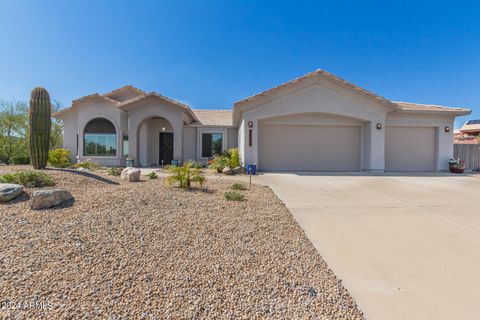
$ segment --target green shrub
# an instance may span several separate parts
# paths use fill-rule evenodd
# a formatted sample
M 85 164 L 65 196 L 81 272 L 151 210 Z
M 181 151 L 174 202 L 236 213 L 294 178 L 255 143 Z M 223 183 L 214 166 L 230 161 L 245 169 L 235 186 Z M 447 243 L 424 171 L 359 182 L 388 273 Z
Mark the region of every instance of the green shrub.
M 158 178 L 157 174 L 153 171 L 149 173 L 146 175 L 149 179 L 156 179 Z
M 232 148 L 228 150 L 229 158 L 229 165 L 231 168 L 235 168 L 240 166 L 241 165 L 240 160 L 240 156 L 239 149 L 237 148 Z
M 198 183 L 202 187 L 205 181 L 205 177 L 201 173 L 199 169 L 194 168 L 192 162 L 188 162 L 181 166 L 169 166 L 168 170 L 172 175 L 166 178 L 165 182 L 169 185 L 177 184 L 178 183 L 181 188 L 189 189 L 192 183 Z
M 241 183 L 234 183 L 231 187 L 231 189 L 236 190 L 246 190 L 247 188 L 245 184 Z
M 197 161 L 191 161 L 192 168 L 198 169 L 202 169 L 206 166 L 202 163 Z
M 237 191 L 226 191 L 224 195 L 225 199 L 231 201 L 243 201 L 245 200 L 244 195 Z
M 52 177 L 43 172 L 39 172 L 31 170 L 27 171 L 22 171 L 10 173 L 5 174 L 0 176 L 0 183 L 11 183 L 23 185 L 24 187 L 31 188 L 36 188 L 56 185 Z
M 66 149 L 58 148 L 59 149 L 54 149 L 49 151 L 48 158 L 48 163 L 52 166 L 54 167 L 65 168 L 71 165 L 70 156 L 70 150 Z
M 86 161 L 84 162 L 82 162 L 75 164 L 72 165 L 71 168 L 76 169 L 83 168 L 91 170 L 95 170 L 101 168 L 100 164 L 94 162 Z
M 107 174 L 109 175 L 116 176 L 120 176 L 122 171 L 122 168 L 116 167 L 111 167 L 107 169 Z
M 234 168 L 241 166 L 240 157 L 239 151 L 238 148 L 232 148 L 225 152 L 221 155 L 216 155 L 213 159 L 209 161 L 209 166 L 207 166 L 211 169 L 217 170 L 218 173 L 222 173 L 223 169 L 228 167 L 233 169 Z
M 23 156 L 17 156 L 12 158 L 12 160 L 13 164 L 17 165 L 21 165 L 30 164 L 30 157 L 27 155 Z
M 215 156 L 213 160 L 212 159 L 209 165 L 209 168 L 215 170 L 219 173 L 221 173 L 222 172 L 224 168 L 228 167 L 230 162 L 230 158 L 228 156 L 222 155 L 218 155 L 220 156 Z

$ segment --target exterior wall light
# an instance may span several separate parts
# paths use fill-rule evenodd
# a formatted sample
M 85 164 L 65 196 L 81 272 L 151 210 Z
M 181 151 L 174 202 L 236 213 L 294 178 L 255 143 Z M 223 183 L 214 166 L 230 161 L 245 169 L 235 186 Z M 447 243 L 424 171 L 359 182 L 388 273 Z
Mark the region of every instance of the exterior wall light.
M 248 124 L 248 128 L 253 128 L 253 124 L 254 126 L 253 121 L 249 121 Z
M 445 129 L 444 129 L 446 133 L 449 133 L 450 131 L 450 127 L 446 126 Z
M 381 123 L 377 123 L 376 125 L 376 129 L 379 130 L 383 129 L 382 128 L 382 124 Z

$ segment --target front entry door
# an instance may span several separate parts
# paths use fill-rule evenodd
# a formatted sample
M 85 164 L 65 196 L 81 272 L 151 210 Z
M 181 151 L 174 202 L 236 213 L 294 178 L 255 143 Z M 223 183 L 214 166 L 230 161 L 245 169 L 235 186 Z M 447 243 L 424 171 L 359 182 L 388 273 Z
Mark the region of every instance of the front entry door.
M 161 132 L 159 135 L 159 165 L 162 165 L 162 159 L 164 165 L 170 165 L 172 160 L 173 160 L 173 133 Z

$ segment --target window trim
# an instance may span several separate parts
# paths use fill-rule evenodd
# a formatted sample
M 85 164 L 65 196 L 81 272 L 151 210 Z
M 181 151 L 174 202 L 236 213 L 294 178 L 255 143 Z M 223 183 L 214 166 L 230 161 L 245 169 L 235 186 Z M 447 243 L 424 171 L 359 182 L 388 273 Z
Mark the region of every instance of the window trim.
M 224 152 L 227 148 L 228 145 L 227 142 L 228 137 L 227 132 L 228 132 L 227 128 L 217 127 L 198 127 L 197 130 L 197 160 L 202 161 L 206 161 L 212 157 L 202 157 L 202 137 L 204 133 L 207 134 L 213 134 L 217 133 L 222 134 L 222 148 L 221 152 Z
M 78 139 L 77 140 L 78 144 L 77 149 L 78 159 L 93 159 L 91 160 L 99 159 L 97 160 L 106 159 L 120 159 L 119 152 L 119 147 L 123 147 L 119 141 L 119 134 L 120 130 L 115 121 L 111 118 L 102 114 L 101 116 L 95 116 L 91 117 L 84 121 L 79 135 L 77 135 Z M 88 124 L 95 119 L 103 119 L 107 120 L 112 124 L 115 129 L 116 141 L 116 151 L 115 155 L 102 156 L 96 155 L 94 156 L 85 154 L 85 134 L 86 134 L 85 130 Z
M 213 157 L 218 154 L 221 154 L 223 151 L 223 140 L 224 138 L 223 133 L 211 133 L 203 132 L 201 135 L 201 152 L 202 158 L 209 158 Z M 205 151 L 208 151 L 206 150 L 204 150 L 204 137 L 207 135 L 209 135 L 211 140 L 210 149 L 209 151 L 210 155 L 208 156 L 204 156 Z M 213 148 L 214 135 L 215 136 L 220 136 L 221 141 L 220 150 L 218 153 L 213 153 L 214 146 Z
M 116 157 L 118 153 L 118 137 L 116 133 L 84 133 L 83 138 L 83 155 L 86 157 Z M 87 144 L 85 143 L 86 141 L 86 136 L 88 135 L 101 136 L 109 137 L 114 136 L 115 138 L 115 153 L 113 154 L 87 154 L 86 151 Z

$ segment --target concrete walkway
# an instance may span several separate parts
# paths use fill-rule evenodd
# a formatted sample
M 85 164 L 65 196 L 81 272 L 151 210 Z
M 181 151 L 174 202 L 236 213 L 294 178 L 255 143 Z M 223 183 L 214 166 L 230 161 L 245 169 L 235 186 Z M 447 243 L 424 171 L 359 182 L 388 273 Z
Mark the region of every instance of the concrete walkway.
M 437 319 L 480 319 L 480 176 L 455 176 L 448 174 L 406 175 L 328 174 L 323 175 L 293 174 L 276 174 L 272 173 L 254 177 L 254 182 L 270 186 L 285 203 L 325 260 L 353 295 L 368 319 Z

